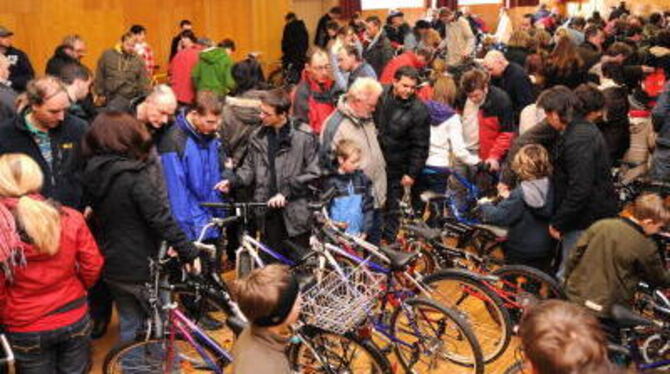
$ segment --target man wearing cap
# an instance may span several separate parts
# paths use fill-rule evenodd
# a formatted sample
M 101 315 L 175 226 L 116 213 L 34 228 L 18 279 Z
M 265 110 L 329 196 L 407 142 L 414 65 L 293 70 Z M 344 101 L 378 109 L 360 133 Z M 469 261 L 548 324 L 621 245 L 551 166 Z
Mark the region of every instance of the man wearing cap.
M 3 26 L 0 26 L 0 52 L 7 57 L 10 63 L 10 73 L 9 80 L 13 89 L 19 92 L 25 91 L 27 83 L 34 77 L 34 70 L 27 55 L 22 51 L 12 46 L 12 37 L 14 33 Z

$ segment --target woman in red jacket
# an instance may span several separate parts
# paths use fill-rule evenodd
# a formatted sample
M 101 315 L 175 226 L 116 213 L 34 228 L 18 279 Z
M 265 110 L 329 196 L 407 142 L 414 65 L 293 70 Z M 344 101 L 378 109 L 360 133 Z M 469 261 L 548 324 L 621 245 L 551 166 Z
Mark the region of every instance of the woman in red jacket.
M 82 215 L 73 209 L 59 206 L 38 194 L 43 182 L 43 175 L 36 162 L 23 154 L 7 154 L 0 157 L 0 261 L 3 265 L 0 274 L 0 321 L 16 355 L 18 374 L 88 373 L 90 358 L 90 335 L 91 326 L 86 299 L 86 290 L 94 284 L 98 278 L 103 264 L 103 259 Z

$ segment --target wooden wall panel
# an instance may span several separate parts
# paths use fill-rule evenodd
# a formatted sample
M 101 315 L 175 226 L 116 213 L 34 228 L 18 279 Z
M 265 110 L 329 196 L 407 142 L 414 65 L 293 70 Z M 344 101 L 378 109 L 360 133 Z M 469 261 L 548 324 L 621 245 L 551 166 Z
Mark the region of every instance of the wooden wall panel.
M 14 45 L 28 53 L 37 71 L 43 72 L 47 60 L 65 35 L 75 33 L 82 35 L 87 43 L 88 53 L 83 62 L 93 68 L 102 51 L 114 45 L 122 33 L 135 23 L 146 25 L 148 32 L 148 41 L 152 46 L 162 71 L 166 69 L 171 39 L 178 30 L 178 22 L 183 18 L 191 19 L 197 36 L 206 36 L 217 42 L 229 36 L 239 45 L 234 59 L 241 59 L 250 51 L 263 51 L 263 60 L 271 62 L 279 59 L 281 34 L 284 23 L 283 16 L 288 11 L 291 0 L 0 0 L 0 24 L 9 28 L 15 32 Z

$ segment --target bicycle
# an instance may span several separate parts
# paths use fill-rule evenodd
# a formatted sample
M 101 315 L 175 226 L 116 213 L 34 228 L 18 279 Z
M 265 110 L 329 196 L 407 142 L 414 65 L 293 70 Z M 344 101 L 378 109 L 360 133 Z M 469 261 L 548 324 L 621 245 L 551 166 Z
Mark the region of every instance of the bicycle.
M 0 345 L 2 348 L 3 354 L 0 360 L 0 373 L 14 374 L 16 372 L 15 367 L 15 356 L 10 344 L 5 334 L 0 334 Z

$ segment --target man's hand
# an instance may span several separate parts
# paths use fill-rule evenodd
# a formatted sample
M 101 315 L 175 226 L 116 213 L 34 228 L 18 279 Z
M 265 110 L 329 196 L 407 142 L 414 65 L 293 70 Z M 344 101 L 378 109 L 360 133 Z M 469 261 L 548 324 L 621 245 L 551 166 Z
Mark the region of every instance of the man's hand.
M 404 175 L 401 180 L 401 185 L 407 187 L 411 187 L 415 182 L 414 178 L 411 177 L 407 175 Z
M 202 269 L 201 261 L 199 257 L 196 257 L 191 263 L 184 265 L 185 270 L 189 273 L 196 275 L 198 275 L 201 273 Z
M 280 193 L 278 193 L 267 202 L 268 206 L 272 208 L 283 208 L 286 204 L 286 198 Z
M 510 191 L 509 186 L 503 183 L 498 183 L 497 186 L 498 195 L 506 199 L 509 197 L 510 193 Z
M 562 235 L 557 229 L 550 225 L 549 228 L 549 233 L 551 237 L 557 240 L 560 240 Z
M 642 65 L 641 68 L 642 72 L 648 74 L 655 72 L 655 68 L 650 66 Z
M 500 168 L 500 166 L 499 161 L 493 158 L 488 158 L 490 159 L 485 160 L 485 164 L 487 164 L 489 168 L 489 170 L 495 172 L 499 170 Z
M 215 188 L 213 189 L 218 190 L 223 193 L 228 193 L 230 190 L 230 182 L 227 180 L 222 180 L 213 187 Z

